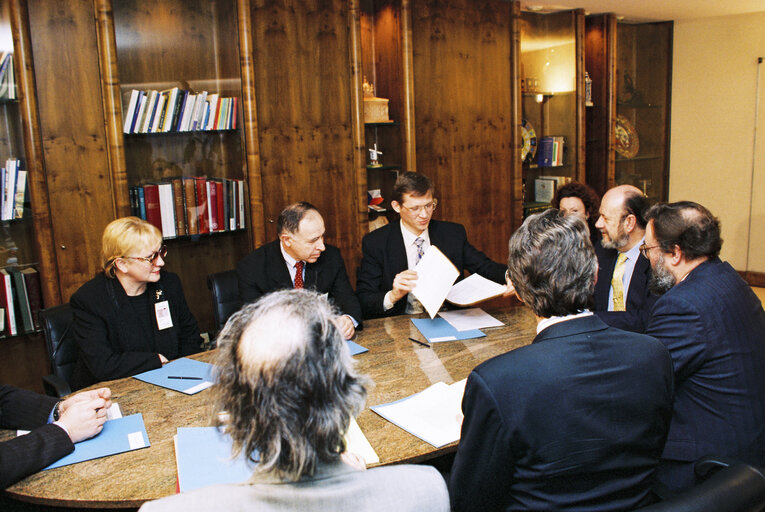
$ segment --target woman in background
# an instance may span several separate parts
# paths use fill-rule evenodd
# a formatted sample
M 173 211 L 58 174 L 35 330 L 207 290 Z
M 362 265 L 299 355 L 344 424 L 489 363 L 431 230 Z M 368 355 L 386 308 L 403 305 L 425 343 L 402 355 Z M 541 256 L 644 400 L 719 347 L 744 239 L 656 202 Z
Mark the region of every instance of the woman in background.
M 73 294 L 70 302 L 74 315 L 73 333 L 78 347 L 79 355 L 72 379 L 72 389 L 78 389 L 96 382 L 130 376 L 149 370 L 159 368 L 170 360 L 200 351 L 201 339 L 197 323 L 186 302 L 178 275 L 162 270 L 167 250 L 162 243 L 162 235 L 156 227 L 136 217 L 125 217 L 113 221 L 105 228 L 102 240 L 103 271 Z
M 591 241 L 597 253 L 601 248 L 600 241 L 602 236 L 599 230 L 595 227 L 599 214 L 600 199 L 595 191 L 587 185 L 577 182 L 570 182 L 557 190 L 552 202 L 553 207 L 559 209 L 564 216 L 571 215 L 576 215 L 585 220 L 589 228 Z

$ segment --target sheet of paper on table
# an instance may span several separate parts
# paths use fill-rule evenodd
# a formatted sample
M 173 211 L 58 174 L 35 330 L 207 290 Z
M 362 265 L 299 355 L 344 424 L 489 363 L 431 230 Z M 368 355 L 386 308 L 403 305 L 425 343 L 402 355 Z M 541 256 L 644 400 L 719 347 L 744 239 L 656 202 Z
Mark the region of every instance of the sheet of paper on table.
M 454 282 L 459 276 L 459 272 L 452 262 L 435 246 L 430 245 L 419 262 L 414 269 L 417 273 L 417 280 L 412 292 L 432 318 L 434 318 L 447 296 Z
M 487 313 L 480 308 L 469 308 L 460 310 L 444 311 L 439 312 L 439 316 L 446 320 L 450 324 L 458 331 L 465 331 L 469 330 L 503 326 L 503 323 Z
M 414 325 L 429 342 L 434 343 L 453 341 L 484 337 L 485 335 L 482 331 L 475 329 L 460 331 L 456 329 L 443 318 L 433 318 L 435 319 L 423 318 L 419 319 L 413 318 L 411 320 Z
M 423 391 L 398 401 L 370 407 L 373 411 L 403 429 L 437 448 L 458 441 L 460 437 L 462 420 L 461 404 L 465 388 L 466 378 L 450 385 L 440 382 L 434 384 Z
M 454 284 L 445 299 L 453 304 L 461 306 L 466 306 L 473 305 L 479 302 L 500 296 L 504 294 L 506 290 L 506 285 L 500 284 L 485 278 L 478 274 L 471 274 L 470 276 Z

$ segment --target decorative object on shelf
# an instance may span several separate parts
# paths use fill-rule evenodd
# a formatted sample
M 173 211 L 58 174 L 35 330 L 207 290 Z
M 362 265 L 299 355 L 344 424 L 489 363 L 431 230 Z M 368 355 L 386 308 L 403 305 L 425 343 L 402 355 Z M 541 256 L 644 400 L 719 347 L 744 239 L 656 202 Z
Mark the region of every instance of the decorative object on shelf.
M 555 193 L 556 185 L 556 180 L 552 178 L 538 178 L 534 180 L 535 200 L 536 202 L 545 203 L 551 203 Z
M 538 167 L 553 167 L 563 165 L 563 157 L 565 142 L 565 137 L 561 136 L 546 136 L 540 138 L 539 147 L 540 147 L 537 161 Z
M 615 139 L 616 144 L 615 149 L 617 153 L 626 158 L 631 158 L 635 157 L 639 149 L 639 140 L 635 129 L 631 122 L 623 115 L 617 115 L 615 122 Z
M 381 151 L 377 150 L 377 146 L 376 142 L 372 148 L 368 148 L 370 156 L 370 160 L 369 167 L 383 167 L 378 156 L 383 154 Z
M 13 65 L 13 56 L 12 52 L 2 52 L 0 55 L 0 99 L 8 100 L 12 100 L 16 99 L 16 94 L 15 75 Z
M 388 123 L 392 122 L 389 118 L 388 99 L 376 97 L 374 91 L 374 86 L 364 77 L 362 86 L 364 106 L 364 123 Z
M 522 162 L 529 161 L 533 161 L 537 151 L 537 139 L 535 131 L 530 122 L 523 118 L 521 125 L 522 144 L 521 145 L 521 158 Z
M 634 87 L 632 76 L 625 71 L 623 81 L 623 91 L 619 99 L 619 103 L 633 105 L 640 105 L 644 103 L 643 97 L 641 92 Z
M 592 80 L 589 76 L 588 72 L 585 71 L 585 106 L 594 106 L 592 99 Z
M 381 189 L 372 189 L 368 191 L 368 196 L 367 194 L 368 202 L 368 206 L 377 206 L 381 204 L 384 199 L 381 195 Z

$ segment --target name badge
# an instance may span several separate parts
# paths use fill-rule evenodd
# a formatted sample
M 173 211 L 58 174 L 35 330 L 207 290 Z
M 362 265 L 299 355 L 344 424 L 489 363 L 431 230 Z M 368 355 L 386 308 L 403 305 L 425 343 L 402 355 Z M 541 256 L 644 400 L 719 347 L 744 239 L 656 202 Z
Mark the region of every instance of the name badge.
M 167 300 L 163 301 L 155 304 L 155 311 L 158 329 L 162 330 L 173 327 L 173 324 L 169 308 L 169 304 Z

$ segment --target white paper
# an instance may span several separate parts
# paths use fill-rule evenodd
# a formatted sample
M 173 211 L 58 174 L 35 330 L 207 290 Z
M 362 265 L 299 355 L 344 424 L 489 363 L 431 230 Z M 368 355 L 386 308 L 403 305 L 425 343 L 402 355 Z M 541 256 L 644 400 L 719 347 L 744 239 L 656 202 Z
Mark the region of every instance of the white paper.
M 461 310 L 445 311 L 440 312 L 439 315 L 452 325 L 456 330 L 461 331 L 493 327 L 499 327 L 504 325 L 503 323 L 487 313 L 480 308 L 470 308 Z
M 347 452 L 362 456 L 367 466 L 374 463 L 379 463 L 379 457 L 360 428 L 355 419 L 351 419 L 348 431 L 345 437 L 346 443 Z
M 183 393 L 191 395 L 208 388 L 212 386 L 214 382 L 205 381 L 197 385 L 182 391 Z
M 434 318 L 447 296 L 453 284 L 459 275 L 459 271 L 447 257 L 435 246 L 430 245 L 419 262 L 414 269 L 417 273 L 417 280 L 412 292 L 429 314 L 431 318 Z
M 461 405 L 466 383 L 466 378 L 450 385 L 440 382 L 433 385 L 421 392 L 403 400 L 386 405 L 371 407 L 374 411 L 398 426 L 438 448 L 450 443 L 458 441 L 460 437 L 462 420 Z
M 471 274 L 469 277 L 459 282 L 452 287 L 446 298 L 450 302 L 457 305 L 469 305 L 501 295 L 506 291 L 506 286 L 487 279 L 477 274 Z
M 142 432 L 138 431 L 139 432 L 133 432 L 127 435 L 130 449 L 133 450 L 145 447 L 145 444 Z
M 123 417 L 119 404 L 112 402 L 111 406 L 106 410 L 106 415 L 107 421 L 109 420 L 118 419 Z

